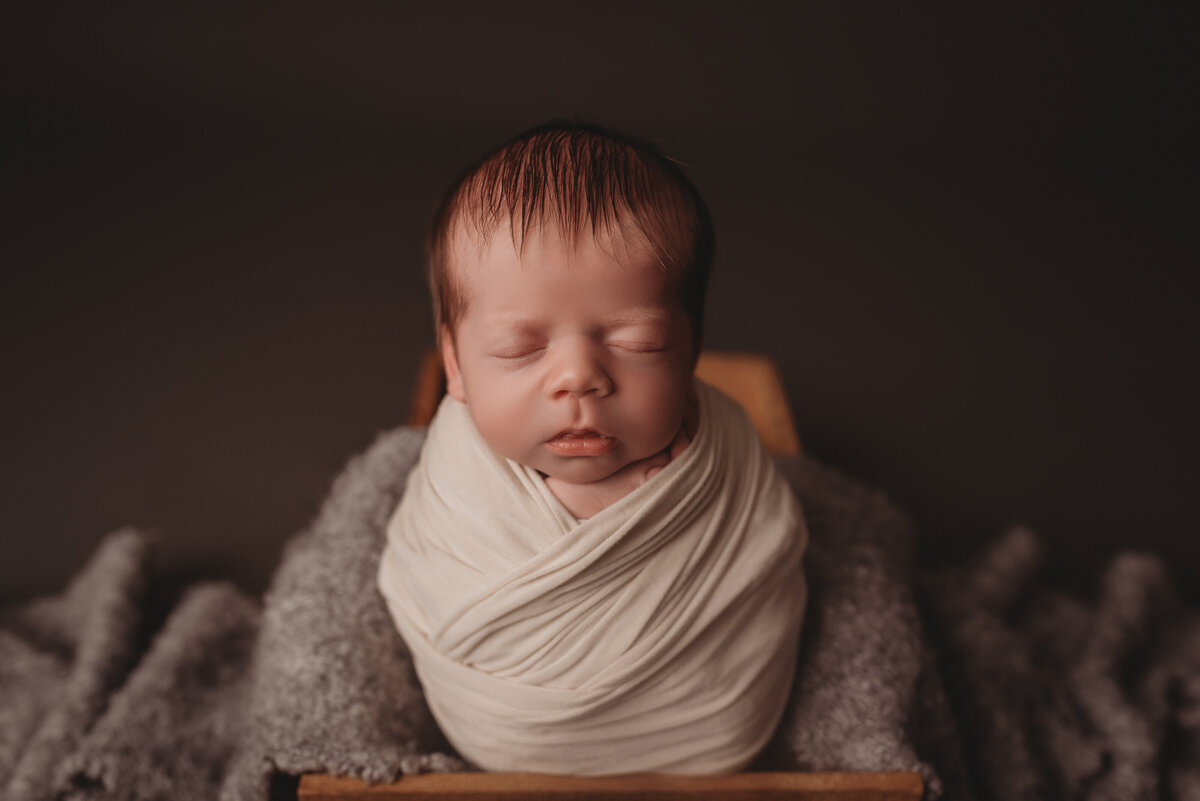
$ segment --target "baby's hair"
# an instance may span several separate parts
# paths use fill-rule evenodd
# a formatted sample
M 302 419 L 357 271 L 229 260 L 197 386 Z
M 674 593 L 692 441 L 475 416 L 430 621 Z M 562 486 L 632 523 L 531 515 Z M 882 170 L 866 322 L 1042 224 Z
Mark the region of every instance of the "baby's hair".
M 542 225 L 554 225 L 568 243 L 575 243 L 580 235 L 606 233 L 613 239 L 630 233 L 644 236 L 661 268 L 672 277 L 692 326 L 694 348 L 699 351 L 707 284 L 714 254 L 714 235 L 709 212 L 697 189 L 678 166 L 649 142 L 591 124 L 555 120 L 526 131 L 497 148 L 460 174 L 436 209 L 428 243 L 428 271 L 439 335 L 444 327 L 453 335 L 468 300 L 451 264 L 454 238 L 462 226 L 482 244 L 496 231 L 511 225 L 514 244 L 520 252 L 528 232 Z

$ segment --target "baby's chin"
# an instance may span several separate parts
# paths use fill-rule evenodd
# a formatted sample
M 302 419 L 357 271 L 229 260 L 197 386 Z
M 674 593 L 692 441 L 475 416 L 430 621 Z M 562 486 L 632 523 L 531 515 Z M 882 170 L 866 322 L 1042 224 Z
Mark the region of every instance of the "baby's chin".
M 539 463 L 529 465 L 545 476 L 566 484 L 583 486 L 600 483 L 612 477 L 634 463 L 646 457 L 632 458 L 615 454 L 610 454 L 605 456 L 595 457 L 580 456 L 574 457 L 555 457 L 539 461 Z
M 536 468 L 538 472 L 545 476 L 566 484 L 584 486 L 601 482 L 611 477 L 622 470 L 629 462 L 612 465 L 587 464 L 547 465 Z M 583 462 L 584 457 L 577 457 L 571 461 Z

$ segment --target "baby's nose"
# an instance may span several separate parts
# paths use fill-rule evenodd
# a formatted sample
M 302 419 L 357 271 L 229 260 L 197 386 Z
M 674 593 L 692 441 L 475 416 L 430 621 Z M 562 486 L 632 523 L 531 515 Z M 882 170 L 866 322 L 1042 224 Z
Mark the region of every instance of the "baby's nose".
M 571 396 L 582 396 L 593 393 L 601 397 L 608 395 L 612 390 L 612 382 L 592 343 L 584 338 L 555 344 L 554 349 L 558 350 L 547 385 L 548 394 L 555 399 Z

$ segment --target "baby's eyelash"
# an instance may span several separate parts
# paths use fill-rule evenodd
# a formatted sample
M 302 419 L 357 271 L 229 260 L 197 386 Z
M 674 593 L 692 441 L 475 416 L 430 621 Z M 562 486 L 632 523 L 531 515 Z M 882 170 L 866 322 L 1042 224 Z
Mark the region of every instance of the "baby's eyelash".
M 544 350 L 539 346 L 523 346 L 519 347 L 502 349 L 489 354 L 495 358 L 508 361 L 514 361 L 530 357 Z
M 667 348 L 661 345 L 652 343 L 614 342 L 613 345 L 628 351 L 639 353 L 658 353 L 663 351 Z

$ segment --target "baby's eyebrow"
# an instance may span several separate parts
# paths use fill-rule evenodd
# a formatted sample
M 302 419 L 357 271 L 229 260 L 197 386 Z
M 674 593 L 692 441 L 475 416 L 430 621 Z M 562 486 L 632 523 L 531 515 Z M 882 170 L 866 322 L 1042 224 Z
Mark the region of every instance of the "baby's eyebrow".
M 667 309 L 656 307 L 640 307 L 620 311 L 606 317 L 601 321 L 605 327 L 612 327 L 643 324 L 654 325 L 668 325 L 671 320 L 671 314 Z M 537 318 L 514 313 L 509 314 L 501 313 L 485 319 L 485 325 L 489 327 L 501 327 L 511 331 L 528 332 L 539 330 L 543 323 Z
M 484 320 L 484 324 L 489 327 L 501 327 L 510 330 L 517 330 L 522 332 L 535 330 L 539 325 L 538 319 L 512 313 L 508 314 L 501 313 L 490 316 Z
M 622 311 L 607 318 L 608 325 L 665 324 L 670 322 L 670 313 L 665 309 L 657 307 L 644 307 Z

